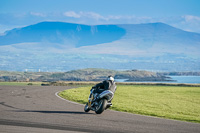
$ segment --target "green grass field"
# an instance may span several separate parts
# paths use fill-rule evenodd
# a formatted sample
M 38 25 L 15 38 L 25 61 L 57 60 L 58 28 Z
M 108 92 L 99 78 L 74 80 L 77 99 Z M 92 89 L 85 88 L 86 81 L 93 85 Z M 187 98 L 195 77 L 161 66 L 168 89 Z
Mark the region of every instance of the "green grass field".
M 189 87 L 173 86 L 139 85 L 118 85 L 118 88 L 115 94 L 113 101 L 112 100 L 113 105 L 111 109 L 114 110 L 132 113 L 165 118 L 193 122 L 200 123 L 200 87 Z M 59 95 L 64 98 L 81 103 L 86 103 L 90 92 L 91 86 L 83 87 L 74 89 L 66 90 L 60 93 Z
M 30 85 L 37 86 L 41 86 L 42 82 L 0 82 L 0 85 L 5 85 L 18 86 L 23 86 Z

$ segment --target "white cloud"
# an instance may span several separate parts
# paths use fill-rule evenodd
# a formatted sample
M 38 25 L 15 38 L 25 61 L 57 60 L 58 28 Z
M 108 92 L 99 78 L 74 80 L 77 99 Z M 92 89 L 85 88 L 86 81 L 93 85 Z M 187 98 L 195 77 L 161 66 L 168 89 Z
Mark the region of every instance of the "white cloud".
M 46 14 L 38 12 L 30 12 L 31 15 L 41 17 L 46 17 Z
M 151 22 L 152 20 L 152 18 L 151 17 L 147 17 L 145 16 L 139 17 L 132 15 L 110 15 L 104 16 L 99 14 L 95 12 L 86 12 L 82 11 L 78 12 L 72 11 L 68 11 L 63 13 L 63 15 L 67 18 L 75 18 L 76 23 L 78 22 L 82 22 L 86 24 L 117 24 L 124 24 L 128 23 L 131 24 L 142 23 Z
M 178 28 L 188 31 L 192 32 L 196 32 L 200 33 L 200 17 L 191 15 L 183 15 L 185 16 L 181 16 L 179 20 L 180 21 L 178 21 L 174 23 L 172 23 L 172 25 Z
M 69 12 L 65 12 L 64 15 L 64 16 L 68 17 L 79 18 L 82 17 L 77 13 L 73 11 L 67 11 Z
M 81 14 L 82 15 L 86 17 L 96 19 L 96 20 L 101 19 L 106 19 L 106 18 L 97 13 L 93 12 L 80 12 Z
M 80 14 L 77 13 L 73 11 L 67 11 L 69 12 L 65 12 L 64 15 L 64 16 L 68 17 L 79 18 L 81 17 Z
M 134 24 L 147 23 L 162 22 L 183 30 L 200 33 L 200 16 L 188 15 L 180 16 L 162 17 L 158 18 L 145 16 L 125 15 L 102 15 L 98 13 L 94 12 L 78 11 L 80 12 L 71 11 L 67 11 L 65 12 L 56 12 L 46 13 L 38 12 L 20 13 L 22 14 L 16 13 L 5 14 L 0 13 L 0 25 L 3 25 L 7 27 L 11 27 L 11 28 L 15 26 L 19 27 L 24 25 L 28 25 L 36 23 L 43 21 L 58 21 L 76 23 L 86 24 L 90 25 L 105 24 Z M 0 27 L 0 31 L 1 33 L 5 31 L 7 29 L 5 28 Z
M 97 13 L 93 12 L 82 12 L 84 11 L 76 12 L 72 11 L 68 11 L 64 13 L 64 16 L 68 17 L 77 18 L 89 18 L 97 20 L 100 19 L 106 19 L 104 17 Z
M 182 16 L 186 21 L 187 22 L 198 22 L 199 24 L 200 20 L 200 17 L 196 16 L 188 15 L 184 15 L 186 16 Z

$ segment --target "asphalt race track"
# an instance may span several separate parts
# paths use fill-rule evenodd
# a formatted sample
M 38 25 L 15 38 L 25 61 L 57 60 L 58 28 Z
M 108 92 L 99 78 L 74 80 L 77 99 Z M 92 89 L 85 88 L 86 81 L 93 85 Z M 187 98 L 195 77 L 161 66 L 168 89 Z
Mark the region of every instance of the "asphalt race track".
M 200 124 L 170 120 L 145 116 L 131 114 L 114 111 L 107 110 L 100 115 L 98 115 L 93 112 L 85 113 L 83 110 L 84 105 L 75 104 L 68 101 L 63 100 L 55 95 L 56 92 L 61 91 L 66 89 L 70 89 L 70 87 L 60 87 L 48 86 L 44 87 L 40 86 L 0 86 L 0 132 L 3 133 L 68 133 L 93 132 L 97 133 L 100 132 L 109 133 L 113 132 L 114 133 L 120 132 L 129 133 L 127 132 L 136 133 L 200 133 Z

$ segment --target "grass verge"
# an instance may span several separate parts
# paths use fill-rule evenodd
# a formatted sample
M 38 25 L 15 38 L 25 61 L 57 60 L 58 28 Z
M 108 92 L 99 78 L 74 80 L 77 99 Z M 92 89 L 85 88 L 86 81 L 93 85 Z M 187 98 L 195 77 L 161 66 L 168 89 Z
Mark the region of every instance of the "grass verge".
M 114 110 L 131 113 L 144 115 L 160 117 L 165 118 L 185 121 L 192 122 L 200 123 L 200 87 L 170 86 L 147 85 L 118 85 L 118 88 L 115 94 L 113 101 L 112 100 L 113 105 L 111 109 Z M 89 94 L 89 92 L 92 86 L 85 86 L 87 87 L 82 87 L 74 89 L 66 90 L 58 94 L 62 97 L 76 102 L 86 104 Z
M 5 85 L 18 86 L 23 86 L 30 85 L 37 86 L 41 86 L 42 82 L 0 82 L 0 85 Z

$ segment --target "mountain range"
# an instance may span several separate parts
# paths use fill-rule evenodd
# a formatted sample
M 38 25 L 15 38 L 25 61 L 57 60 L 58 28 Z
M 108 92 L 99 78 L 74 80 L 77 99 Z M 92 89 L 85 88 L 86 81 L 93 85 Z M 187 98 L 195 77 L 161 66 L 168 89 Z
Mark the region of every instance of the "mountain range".
M 0 39 L 2 43 L 0 45 L 8 45 L 20 43 L 31 43 L 35 42 L 39 43 L 54 43 L 66 45 L 74 45 L 74 47 L 79 47 L 84 46 L 93 45 L 110 42 L 120 39 L 124 34 L 125 36 L 125 30 L 115 25 L 101 25 L 93 26 L 74 24 L 70 23 L 58 22 L 43 22 L 25 27 L 18 29 L 14 29 L 10 31 L 6 32 L 4 36 L 0 36 Z
M 65 71 L 84 68 L 91 68 L 122 69 L 136 69 L 158 71 L 200 71 L 200 34 L 191 32 L 184 31 L 163 23 L 130 24 L 111 25 L 88 25 L 60 22 L 43 22 L 32 25 L 7 31 L 2 35 L 0 37 L 0 70 L 17 71 Z

